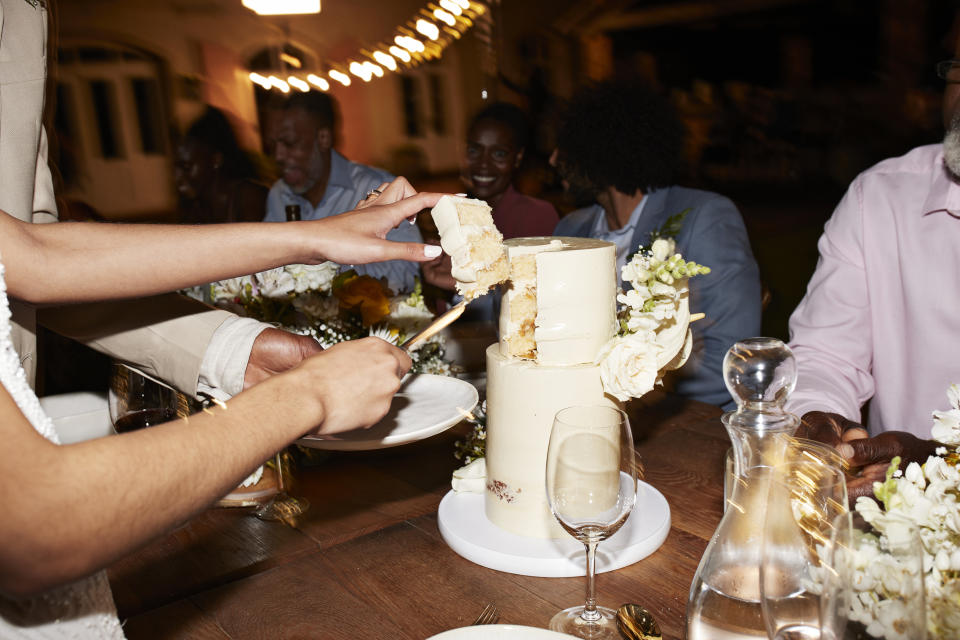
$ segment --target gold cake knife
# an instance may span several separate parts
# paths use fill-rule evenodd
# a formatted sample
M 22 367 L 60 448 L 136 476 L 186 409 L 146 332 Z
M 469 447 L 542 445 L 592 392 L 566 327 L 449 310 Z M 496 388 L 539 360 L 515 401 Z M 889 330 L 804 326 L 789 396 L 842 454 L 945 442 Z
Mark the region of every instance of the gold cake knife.
M 468 304 L 468 300 L 463 300 L 439 316 L 428 326 L 408 339 L 399 347 L 409 352 L 416 345 L 428 339 L 451 324 L 461 316 Z

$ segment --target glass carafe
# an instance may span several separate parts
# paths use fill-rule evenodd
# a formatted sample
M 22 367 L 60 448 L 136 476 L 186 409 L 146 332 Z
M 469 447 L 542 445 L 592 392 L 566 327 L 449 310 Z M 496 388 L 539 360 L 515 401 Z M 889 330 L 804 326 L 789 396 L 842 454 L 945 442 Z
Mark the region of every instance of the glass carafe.
M 735 466 L 734 485 L 725 513 L 702 557 L 689 594 L 686 633 L 687 640 L 727 640 L 767 637 L 761 611 L 759 578 L 765 511 L 771 468 L 782 456 L 789 440 L 781 434 L 793 434 L 800 420 L 784 410 L 784 403 L 796 384 L 797 372 L 795 359 L 789 348 L 779 340 L 771 338 L 752 338 L 736 343 L 726 354 L 723 365 L 724 382 L 739 407 L 723 415 L 722 420 L 732 442 Z

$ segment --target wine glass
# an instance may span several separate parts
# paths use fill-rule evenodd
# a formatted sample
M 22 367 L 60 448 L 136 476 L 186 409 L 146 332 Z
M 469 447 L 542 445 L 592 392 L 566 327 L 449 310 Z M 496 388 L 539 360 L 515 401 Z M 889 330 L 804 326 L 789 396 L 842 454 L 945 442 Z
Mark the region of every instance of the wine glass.
M 121 363 L 112 363 L 108 391 L 109 414 L 115 429 L 119 434 L 140 429 L 170 421 L 179 416 L 187 416 L 190 412 L 188 399 L 173 388 L 128 365 Z
M 847 494 L 844 474 L 837 466 L 812 458 L 802 459 L 798 456 L 787 456 L 790 461 L 773 467 L 765 516 L 760 569 L 761 610 L 769 638 L 773 640 L 816 640 L 821 638 L 820 612 L 824 578 L 828 572 L 831 535 L 836 517 L 847 512 Z
M 596 606 L 595 589 L 596 550 L 598 544 L 615 533 L 625 522 L 635 504 L 637 481 L 637 466 L 629 421 L 624 411 L 607 406 L 574 406 L 560 410 L 555 417 L 548 446 L 546 470 L 546 489 L 550 509 L 564 530 L 586 546 L 586 605 L 568 608 L 556 614 L 550 621 L 549 629 L 584 638 L 615 640 L 619 638 L 614 609 Z
M 926 617 L 923 564 L 923 551 L 918 528 L 912 521 L 900 516 L 877 511 L 868 521 L 857 511 L 838 516 L 834 523 L 829 560 L 821 601 L 822 640 L 858 640 L 872 638 L 923 640 L 926 636 Z

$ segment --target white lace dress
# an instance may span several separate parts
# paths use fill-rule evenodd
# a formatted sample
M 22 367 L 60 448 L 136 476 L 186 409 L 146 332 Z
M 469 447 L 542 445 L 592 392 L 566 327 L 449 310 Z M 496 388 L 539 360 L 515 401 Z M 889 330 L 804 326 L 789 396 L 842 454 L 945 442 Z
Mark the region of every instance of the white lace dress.
M 15 601 L 0 596 L 0 639 L 104 639 L 108 640 L 124 638 L 105 572 L 101 571 L 93 576 L 50 591 L 41 596 Z M 52 423 L 43 412 L 36 396 L 28 384 L 17 354 L 10 341 L 10 313 L 5 284 L 3 265 L 0 261 L 0 382 L 38 432 L 51 441 L 58 442 Z

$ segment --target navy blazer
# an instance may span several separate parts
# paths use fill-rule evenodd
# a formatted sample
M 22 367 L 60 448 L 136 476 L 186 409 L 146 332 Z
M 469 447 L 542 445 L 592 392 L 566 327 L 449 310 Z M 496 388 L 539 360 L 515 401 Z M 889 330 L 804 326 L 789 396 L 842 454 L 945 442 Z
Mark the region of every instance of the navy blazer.
M 680 232 L 675 236 L 678 251 L 684 258 L 711 268 L 711 274 L 696 276 L 690 280 L 690 313 L 704 312 L 707 317 L 691 324 L 694 343 L 692 355 L 685 365 L 665 380 L 668 389 L 694 399 L 731 409 L 733 404 L 722 377 L 722 361 L 727 350 L 738 340 L 759 335 L 761 330 L 761 287 L 758 269 L 741 215 L 731 200 L 716 193 L 675 186 L 650 191 L 634 233 L 632 246 L 650 245 L 650 232 L 662 227 L 668 217 L 690 208 Z M 588 237 L 598 217 L 605 214 L 602 207 L 596 205 L 570 213 L 561 219 L 554 232 L 558 236 Z

